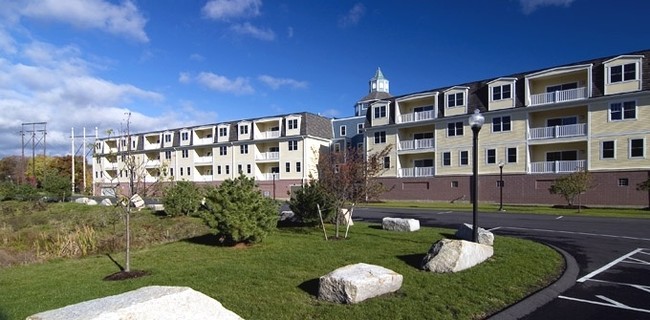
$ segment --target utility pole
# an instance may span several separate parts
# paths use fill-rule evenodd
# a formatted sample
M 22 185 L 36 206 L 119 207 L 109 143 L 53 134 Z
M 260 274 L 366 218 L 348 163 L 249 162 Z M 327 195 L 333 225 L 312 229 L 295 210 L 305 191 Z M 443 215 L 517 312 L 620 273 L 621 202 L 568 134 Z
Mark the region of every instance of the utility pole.
M 26 146 L 31 144 L 32 154 L 32 176 L 36 182 L 36 162 L 35 164 L 36 149 L 42 146 L 43 153 L 43 157 L 47 156 L 46 155 L 46 144 L 47 126 L 47 122 L 31 122 L 29 123 L 22 123 L 22 127 L 20 132 L 22 141 L 21 140 L 22 152 L 22 158 L 23 166 L 27 167 L 26 166 L 25 151 Z M 25 137 L 26 133 L 29 137 L 25 142 Z

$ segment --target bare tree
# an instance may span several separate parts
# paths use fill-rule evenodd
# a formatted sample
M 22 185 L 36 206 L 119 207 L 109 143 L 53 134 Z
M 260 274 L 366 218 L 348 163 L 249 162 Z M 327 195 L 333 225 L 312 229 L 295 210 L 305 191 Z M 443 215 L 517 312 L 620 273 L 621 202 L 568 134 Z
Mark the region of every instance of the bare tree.
M 335 208 L 337 213 L 336 224 L 336 237 L 339 238 L 339 231 L 340 221 L 344 219 L 348 228 L 356 204 L 376 199 L 388 189 L 376 179 L 387 169 L 384 165 L 384 158 L 389 156 L 393 145 L 389 145 L 377 152 L 369 151 L 367 156 L 362 149 L 353 147 L 340 150 L 332 150 L 320 154 L 317 167 L 320 180 L 324 189 L 335 199 Z M 344 217 L 342 211 L 348 205 L 348 215 Z

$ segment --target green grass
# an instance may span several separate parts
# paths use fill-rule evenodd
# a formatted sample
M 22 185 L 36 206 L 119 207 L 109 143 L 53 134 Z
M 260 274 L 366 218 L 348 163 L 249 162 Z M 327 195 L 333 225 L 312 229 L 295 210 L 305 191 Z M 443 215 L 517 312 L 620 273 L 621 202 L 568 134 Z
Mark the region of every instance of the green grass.
M 605 217 L 632 218 L 650 218 L 650 211 L 644 209 L 632 208 L 595 208 L 597 207 L 584 208 L 579 211 L 576 209 L 571 209 L 555 208 L 551 206 L 533 205 L 504 205 L 505 213 L 512 213 L 538 214 L 555 215 L 569 215 L 582 216 Z M 455 203 L 446 202 L 408 201 L 385 201 L 387 202 L 369 203 L 360 204 L 359 206 L 368 207 L 393 208 L 416 208 L 440 210 L 465 211 L 472 210 L 472 204 L 467 202 Z M 483 212 L 498 212 L 499 204 L 489 203 L 479 203 L 478 211 Z
M 483 264 L 455 274 L 434 274 L 418 269 L 420 260 L 434 242 L 453 233 L 453 230 L 426 228 L 410 233 L 387 232 L 376 225 L 357 223 L 351 227 L 350 239 L 325 241 L 317 229 L 281 229 L 275 232 L 261 244 L 246 248 L 219 247 L 202 241 L 182 241 L 153 246 L 132 253 L 132 269 L 150 271 L 150 276 L 123 281 L 105 282 L 102 278 L 119 270 L 108 258 L 100 255 L 79 259 L 61 259 L 44 263 L 0 269 L 0 319 L 23 319 L 28 315 L 92 299 L 120 293 L 150 285 L 188 286 L 220 301 L 226 307 L 246 319 L 481 319 L 519 300 L 556 277 L 563 268 L 563 258 L 553 250 L 543 245 L 526 240 L 497 236 L 495 240 L 495 255 Z M 360 262 L 380 265 L 404 275 L 403 287 L 396 293 L 368 300 L 356 305 L 342 305 L 316 300 L 318 278 L 339 267 Z M 119 262 L 124 258 L 119 254 L 114 256 Z

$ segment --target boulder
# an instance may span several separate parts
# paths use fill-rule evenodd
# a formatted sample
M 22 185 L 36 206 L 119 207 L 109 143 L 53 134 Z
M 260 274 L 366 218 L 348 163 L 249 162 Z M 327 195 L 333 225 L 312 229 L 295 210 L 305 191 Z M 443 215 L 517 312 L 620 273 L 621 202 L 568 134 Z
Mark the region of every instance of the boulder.
M 121 294 L 92 300 L 40 313 L 27 317 L 27 320 L 48 320 L 81 319 L 93 320 L 106 319 L 211 319 L 222 319 L 229 320 L 242 319 L 238 315 L 222 306 L 219 302 L 204 294 L 187 287 L 155 286 L 149 286 Z
M 107 198 L 106 198 L 102 200 L 101 203 L 102 206 L 112 206 L 113 204 L 111 200 Z
M 98 204 L 96 200 L 92 199 L 89 199 L 86 203 L 86 205 L 90 205 L 93 206 Z
M 493 248 L 492 246 L 461 240 L 443 239 L 434 243 L 422 261 L 422 268 L 429 271 L 439 273 L 458 272 L 472 267 L 485 261 L 493 255 Z
M 384 230 L 397 231 L 416 231 L 420 229 L 420 224 L 419 220 L 415 219 L 394 218 L 388 217 L 382 218 L 382 227 Z
M 348 225 L 353 226 L 354 224 L 353 219 L 352 221 L 351 213 L 349 209 L 342 208 L 341 210 L 340 208 L 339 223 L 343 225 Z
M 465 224 L 460 225 L 455 235 L 456 238 L 469 241 L 473 241 L 473 225 L 465 223 Z M 478 243 L 492 246 L 494 241 L 494 237 L 493 233 L 484 229 L 479 227 L 478 230 Z
M 74 201 L 76 202 L 74 203 L 85 204 L 89 201 L 89 198 L 85 197 L 80 197 L 82 198 L 78 198 Z
M 320 282 L 318 296 L 319 299 L 337 303 L 357 303 L 367 299 L 388 293 L 394 292 L 400 289 L 403 281 L 403 276 L 391 270 L 380 266 L 362 263 L 349 265 L 339 268 L 324 276 L 320 277 Z

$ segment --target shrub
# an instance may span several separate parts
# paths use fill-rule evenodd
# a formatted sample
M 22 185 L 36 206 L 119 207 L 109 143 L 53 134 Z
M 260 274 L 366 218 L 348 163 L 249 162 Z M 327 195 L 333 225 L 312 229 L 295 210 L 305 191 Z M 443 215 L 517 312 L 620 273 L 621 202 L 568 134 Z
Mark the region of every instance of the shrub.
M 219 187 L 209 191 L 206 198 L 209 209 L 202 216 L 207 225 L 218 235 L 222 237 L 222 241 L 235 242 L 244 242 L 253 243 L 262 241 L 276 226 L 278 218 L 278 205 L 271 199 L 263 196 L 253 180 L 241 174 L 237 179 L 224 181 Z
M 199 210 L 203 196 L 201 189 L 192 182 L 186 181 L 180 181 L 165 189 L 163 196 L 163 202 L 165 209 L 165 213 L 169 216 L 194 215 Z
M 318 204 L 320 206 L 324 221 L 332 221 L 335 215 L 335 203 L 330 194 L 323 189 L 321 183 L 317 180 L 311 180 L 308 184 L 303 185 L 302 189 L 295 192 L 293 197 L 289 201 L 289 207 L 300 220 L 302 224 L 309 226 L 315 226 L 320 224 L 320 218 L 318 214 Z
M 584 170 L 582 170 L 556 179 L 553 185 L 549 189 L 550 194 L 559 194 L 566 200 L 569 207 L 573 207 L 576 197 L 592 188 L 592 179 L 590 173 Z
M 65 201 L 65 199 L 71 195 L 72 183 L 69 176 L 68 177 L 52 172 L 48 172 L 46 176 L 43 180 L 41 184 L 42 189 L 48 196 Z

